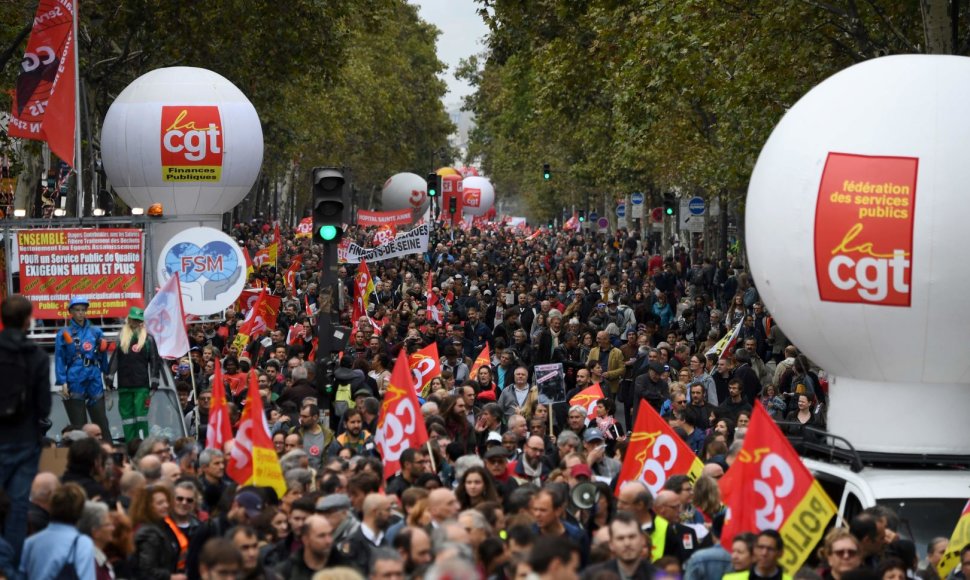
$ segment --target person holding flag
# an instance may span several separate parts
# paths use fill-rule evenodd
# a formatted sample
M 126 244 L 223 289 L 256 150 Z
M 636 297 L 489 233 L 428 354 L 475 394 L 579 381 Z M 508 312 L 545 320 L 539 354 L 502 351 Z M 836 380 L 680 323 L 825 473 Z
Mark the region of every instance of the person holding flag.
M 152 393 L 158 388 L 161 362 L 154 340 L 146 331 L 144 310 L 137 307 L 131 307 L 125 324 L 120 331 L 116 347 L 111 357 L 107 379 L 108 384 L 112 383 L 116 376 L 119 399 L 119 410 L 122 420 L 122 426 L 126 443 L 134 438 L 145 439 L 150 433 L 148 414 Z

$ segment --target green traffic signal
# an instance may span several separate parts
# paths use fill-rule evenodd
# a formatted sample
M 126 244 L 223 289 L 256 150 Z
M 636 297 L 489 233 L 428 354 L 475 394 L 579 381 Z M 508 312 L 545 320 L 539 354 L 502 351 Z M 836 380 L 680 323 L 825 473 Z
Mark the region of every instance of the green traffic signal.
M 332 225 L 323 225 L 319 230 L 319 235 L 322 240 L 327 241 L 332 241 L 337 237 L 338 231 L 336 227 Z
M 551 168 L 550 164 L 546 163 L 547 164 L 543 164 L 543 179 L 546 180 L 550 180 L 551 178 Z
M 673 208 L 668 206 L 668 207 L 665 208 L 665 211 L 666 215 L 671 216 L 674 214 L 674 210 Z

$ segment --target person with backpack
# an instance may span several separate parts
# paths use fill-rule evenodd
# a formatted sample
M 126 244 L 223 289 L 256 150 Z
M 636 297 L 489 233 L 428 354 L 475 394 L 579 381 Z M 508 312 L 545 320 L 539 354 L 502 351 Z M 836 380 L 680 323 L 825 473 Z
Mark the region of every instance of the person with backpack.
M 74 297 L 69 304 L 68 310 L 71 318 L 67 325 L 56 334 L 55 351 L 56 384 L 60 386 L 64 400 L 64 407 L 71 424 L 82 425 L 88 422 L 87 415 L 91 417 L 91 422 L 98 424 L 105 435 L 109 434 L 110 430 L 105 408 L 103 375 L 108 373 L 107 343 L 104 338 L 102 329 L 87 321 L 88 299 L 83 297 Z
M 120 329 L 117 345 L 111 358 L 107 383 L 111 384 L 116 373 L 119 396 L 119 408 L 126 443 L 134 438 L 145 439 L 150 433 L 148 418 L 148 413 L 150 402 L 150 394 L 157 390 L 159 383 L 160 360 L 153 338 L 147 333 L 144 322 L 144 310 L 137 307 L 131 307 L 125 325 Z
M 0 391 L 0 488 L 6 491 L 11 503 L 10 511 L 4 523 L 3 535 L 13 548 L 15 561 L 19 556 L 26 536 L 31 485 L 38 471 L 42 439 L 48 428 L 51 405 L 49 370 L 49 359 L 42 349 L 28 338 L 26 332 L 31 325 L 32 306 L 29 300 L 20 294 L 13 294 L 5 299 L 0 307 L 0 318 L 4 327 L 0 334 L 0 372 L 4 378 Z

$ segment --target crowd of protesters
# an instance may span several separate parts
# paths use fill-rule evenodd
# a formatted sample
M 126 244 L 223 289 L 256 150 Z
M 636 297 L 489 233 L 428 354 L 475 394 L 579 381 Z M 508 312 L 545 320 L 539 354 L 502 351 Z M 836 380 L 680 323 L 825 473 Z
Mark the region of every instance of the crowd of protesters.
M 3 301 L 0 350 L 26 356 L 32 385 L 17 417 L 0 417 L 0 472 L 8 499 L 0 503 L 6 542 L 0 543 L 0 571 L 6 578 L 184 578 L 565 579 L 732 578 L 787 579 L 780 565 L 786 546 L 774 531 L 737 535 L 729 551 L 719 544 L 725 514 L 717 483 L 738 455 L 756 400 L 789 431 L 825 424 L 827 383 L 770 318 L 747 274 L 730 261 L 716 263 L 680 248 L 665 259 L 637 235 L 544 234 L 532 237 L 500 229 L 438 230 L 427 253 L 368 264 L 375 283 L 367 317 L 351 322 L 355 265 L 340 266 L 340 320 L 353 328 L 329 388 L 317 380 L 315 328 L 323 253 L 307 239 L 284 234 L 278 262 L 255 270 L 249 282 L 282 297 L 282 307 L 268 341 L 254 340 L 240 353 L 231 345 L 245 314 L 229 308 L 225 322 L 190 326 L 191 351 L 172 367 L 189 434 L 173 442 L 156 434 L 115 444 L 97 423 L 68 426 L 62 437 L 68 460 L 64 475 L 36 471 L 51 405 L 46 355 L 26 338 L 31 304 L 17 295 Z M 922 569 L 912 542 L 900 536 L 897 515 L 881 506 L 856 514 L 847 527 L 832 529 L 798 578 L 932 580 L 946 541 L 934 541 Z M 225 450 L 204 448 L 216 361 L 221 361 L 233 425 L 239 421 L 250 376 L 257 379 L 287 487 L 281 498 L 269 488 L 240 486 L 227 477 Z M 401 453 L 399 473 L 386 473 L 373 438 L 395 360 L 437 343 L 442 371 L 423 391 L 421 409 L 430 443 Z M 653 405 L 705 463 L 697 481 L 675 474 L 656 495 L 639 481 L 617 481 L 638 405 Z M 583 406 L 566 407 L 562 415 L 539 403 L 534 366 L 553 363 L 564 366 L 565 400 L 596 383 L 604 392 L 592 420 Z M 240 224 L 229 232 L 254 254 L 273 240 L 269 224 Z M 707 353 L 740 322 L 739 340 L 722 356 Z M 351 227 L 345 235 L 367 246 L 372 232 Z M 487 344 L 492 360 L 471 375 L 474 360 Z M 282 273 L 301 254 L 303 266 L 291 282 Z M 970 550 L 964 550 L 956 576 L 970 574 Z

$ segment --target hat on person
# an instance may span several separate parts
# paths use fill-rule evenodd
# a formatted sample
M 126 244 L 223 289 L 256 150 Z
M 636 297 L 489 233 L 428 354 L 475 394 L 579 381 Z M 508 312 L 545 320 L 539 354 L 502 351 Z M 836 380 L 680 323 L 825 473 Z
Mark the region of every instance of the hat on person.
M 489 296 L 493 295 L 493 293 L 491 289 L 485 289 L 483 293 L 483 295 Z
M 597 283 L 593 283 L 590 287 L 590 290 L 594 292 L 598 291 L 600 288 L 600 287 Z
M 490 431 L 487 437 L 486 441 L 486 445 L 493 442 L 501 444 L 502 440 L 501 434 L 496 431 Z
M 238 356 L 237 362 L 241 363 L 244 361 L 251 364 L 251 359 L 248 355 Z
M 263 508 L 263 500 L 259 495 L 251 491 L 242 491 L 235 496 L 235 503 L 244 508 L 247 514 L 251 518 L 255 518 L 261 515 Z
M 128 318 L 133 320 L 144 321 L 144 310 L 141 308 L 132 306 L 130 309 L 128 314 Z
M 592 478 L 593 474 L 589 466 L 584 463 L 573 465 L 570 470 L 570 474 L 573 478 L 584 477 L 588 478 Z
M 326 513 L 334 511 L 351 509 L 352 505 L 350 499 L 346 494 L 339 493 L 337 494 L 330 494 L 319 499 L 315 506 L 315 511 L 323 513 Z
M 357 399 L 356 398 L 361 396 L 368 397 L 372 396 L 372 391 L 366 387 L 362 386 L 353 391 L 353 398 Z
M 77 305 L 89 306 L 89 302 L 87 298 L 82 296 L 78 296 L 71 299 L 68 309 L 72 308 Z
M 602 432 L 597 428 L 588 428 L 584 433 L 584 441 L 588 443 L 596 440 L 605 441 L 605 438 Z
M 664 371 L 663 365 L 658 362 L 654 361 L 649 363 L 648 368 L 650 370 L 652 370 L 661 375 Z
M 494 446 L 487 449 L 485 453 L 484 458 L 486 460 L 497 458 L 502 458 L 508 461 L 508 451 L 502 446 Z

